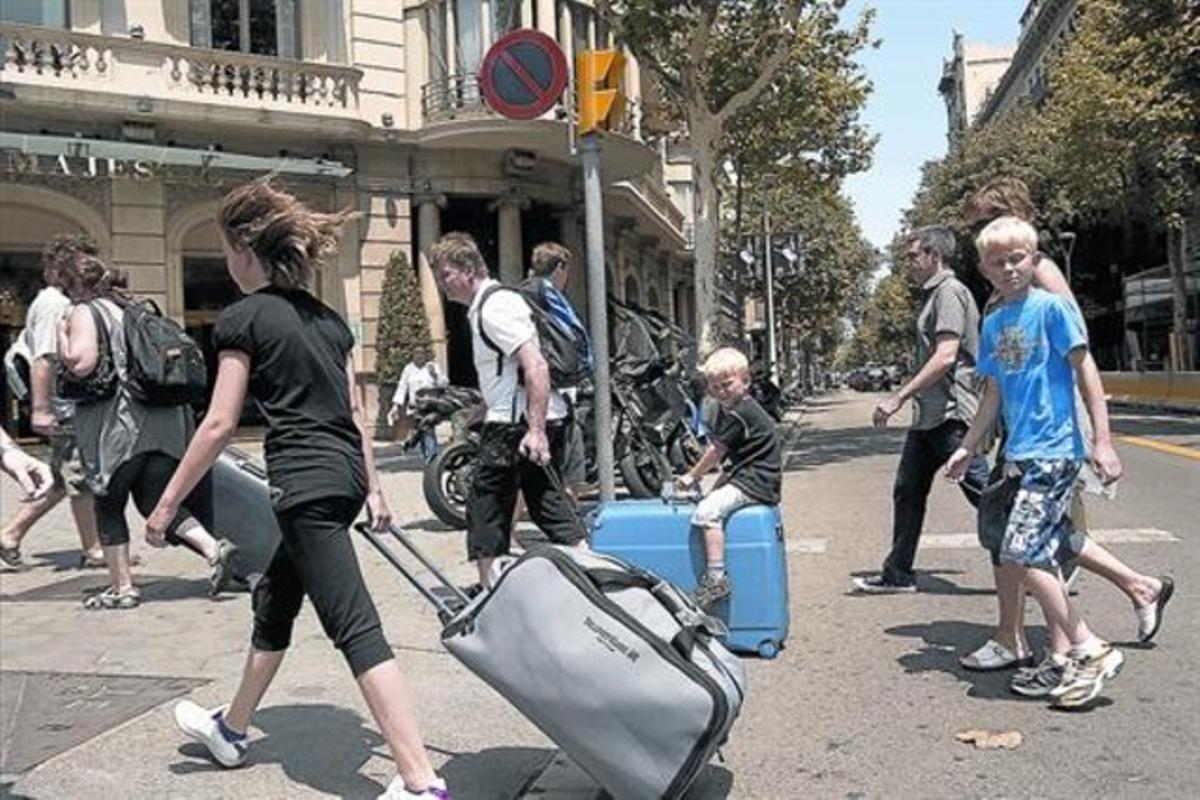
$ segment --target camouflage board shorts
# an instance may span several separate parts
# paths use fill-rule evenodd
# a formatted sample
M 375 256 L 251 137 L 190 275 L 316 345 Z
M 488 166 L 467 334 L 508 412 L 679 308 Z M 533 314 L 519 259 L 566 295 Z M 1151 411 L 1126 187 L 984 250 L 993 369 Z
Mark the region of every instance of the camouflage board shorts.
M 1081 461 L 1069 459 L 1031 460 L 1013 462 L 1020 472 L 1020 483 L 1008 520 L 999 554 L 1000 562 L 1057 572 L 1070 552 L 1074 526 L 1070 513 Z

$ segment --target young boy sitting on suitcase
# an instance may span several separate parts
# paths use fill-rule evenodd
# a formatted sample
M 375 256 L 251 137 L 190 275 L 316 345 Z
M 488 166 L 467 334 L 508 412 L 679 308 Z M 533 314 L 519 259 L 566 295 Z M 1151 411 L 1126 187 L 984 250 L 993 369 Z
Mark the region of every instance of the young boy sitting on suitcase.
M 749 393 L 750 369 L 746 356 L 734 348 L 720 348 L 710 355 L 702 367 L 709 393 L 720 403 L 720 411 L 706 451 L 690 471 L 676 480 L 676 487 L 683 491 L 695 486 L 701 477 L 727 459 L 728 465 L 711 492 L 700 501 L 692 517 L 692 525 L 703 531 L 707 568 L 693 597 L 699 606 L 708 608 L 731 594 L 732 584 L 726 572 L 724 525 L 726 519 L 740 508 L 753 504 L 775 505 L 780 502 L 781 479 L 781 449 L 775 421 Z

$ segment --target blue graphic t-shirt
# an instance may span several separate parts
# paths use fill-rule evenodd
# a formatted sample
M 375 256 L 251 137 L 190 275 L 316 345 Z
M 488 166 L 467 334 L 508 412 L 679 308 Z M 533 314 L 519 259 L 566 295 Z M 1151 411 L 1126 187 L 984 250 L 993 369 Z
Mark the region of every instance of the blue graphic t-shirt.
M 1008 434 L 1004 452 L 1008 460 L 1082 458 L 1085 452 L 1075 408 L 1075 376 L 1067 354 L 1077 347 L 1087 345 L 1086 331 L 1075 309 L 1064 298 L 1032 287 L 1025 299 L 998 306 L 984 321 L 977 374 L 995 379 L 1000 391 L 1004 419 Z

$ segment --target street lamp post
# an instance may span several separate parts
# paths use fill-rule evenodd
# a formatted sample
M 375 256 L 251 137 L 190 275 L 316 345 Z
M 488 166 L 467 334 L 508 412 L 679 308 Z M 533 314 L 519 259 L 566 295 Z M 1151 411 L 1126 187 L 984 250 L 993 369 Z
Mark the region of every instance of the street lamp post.
M 769 209 L 769 200 L 764 205 L 764 215 L 765 263 L 767 343 L 769 375 L 772 382 L 778 384 L 777 363 L 777 353 L 775 325 L 774 278 L 772 248 L 772 240 Z
M 1073 250 L 1076 240 L 1076 234 L 1073 232 L 1063 232 L 1058 234 L 1058 238 L 1064 255 L 1064 270 L 1067 283 L 1069 288 L 1071 282 L 1071 277 L 1072 273 L 1071 264 Z

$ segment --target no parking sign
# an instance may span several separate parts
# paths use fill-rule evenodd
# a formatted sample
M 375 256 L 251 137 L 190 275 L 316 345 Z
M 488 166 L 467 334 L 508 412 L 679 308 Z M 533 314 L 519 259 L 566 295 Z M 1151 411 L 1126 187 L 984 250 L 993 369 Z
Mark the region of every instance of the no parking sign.
M 509 119 L 526 120 L 537 118 L 552 108 L 558 101 L 566 85 L 568 74 L 566 59 L 558 45 L 550 36 L 532 29 L 520 29 L 503 36 L 489 50 L 483 62 L 479 76 L 484 98 L 492 109 Z

